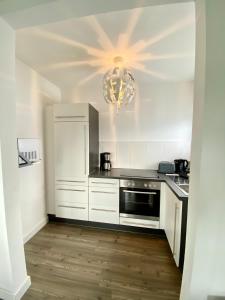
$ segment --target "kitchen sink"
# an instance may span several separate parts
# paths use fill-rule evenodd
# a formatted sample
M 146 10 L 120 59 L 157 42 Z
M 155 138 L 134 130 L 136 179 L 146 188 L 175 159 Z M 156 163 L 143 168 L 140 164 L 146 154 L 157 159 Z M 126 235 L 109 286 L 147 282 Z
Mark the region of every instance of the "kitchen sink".
M 181 191 L 185 193 L 187 196 L 189 193 L 189 184 L 185 183 L 179 183 L 177 184 Z
M 178 175 L 173 175 L 175 174 L 171 175 L 170 176 L 170 177 L 174 182 L 179 189 L 186 195 L 188 196 L 189 194 L 189 178 L 184 178 Z

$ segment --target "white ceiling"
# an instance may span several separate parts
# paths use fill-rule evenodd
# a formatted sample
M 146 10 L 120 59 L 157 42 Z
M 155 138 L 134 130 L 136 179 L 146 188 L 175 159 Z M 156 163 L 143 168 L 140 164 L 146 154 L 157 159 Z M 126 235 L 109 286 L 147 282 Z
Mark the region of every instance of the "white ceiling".
M 172 3 L 192 2 L 195 0 L 143 0 L 139 1 L 135 0 L 75 0 L 6 0 L 0 0 L 0 16 L 3 16 L 6 21 L 15 29 L 24 28 L 54 22 L 58 22 L 66 19 L 85 16 L 114 11 L 117 11 L 153 5 L 158 5 Z
M 126 65 L 133 73 L 137 82 L 180 81 L 192 80 L 194 76 L 195 46 L 195 16 L 194 3 L 185 3 L 146 7 L 141 9 L 126 10 L 79 18 L 73 18 L 68 20 L 30 28 L 17 30 L 16 54 L 18 58 L 35 69 L 45 77 L 62 88 L 69 88 L 79 85 L 84 86 L 90 81 L 102 78 L 113 57 L 119 55 L 123 57 Z

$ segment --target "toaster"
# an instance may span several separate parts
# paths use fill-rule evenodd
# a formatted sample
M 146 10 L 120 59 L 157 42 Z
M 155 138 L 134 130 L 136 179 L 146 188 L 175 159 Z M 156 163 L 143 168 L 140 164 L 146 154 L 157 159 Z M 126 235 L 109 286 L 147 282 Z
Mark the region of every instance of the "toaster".
M 175 172 L 175 167 L 174 163 L 169 162 L 165 161 L 161 161 L 160 163 L 159 161 L 158 169 L 158 173 L 169 174 L 174 174 Z

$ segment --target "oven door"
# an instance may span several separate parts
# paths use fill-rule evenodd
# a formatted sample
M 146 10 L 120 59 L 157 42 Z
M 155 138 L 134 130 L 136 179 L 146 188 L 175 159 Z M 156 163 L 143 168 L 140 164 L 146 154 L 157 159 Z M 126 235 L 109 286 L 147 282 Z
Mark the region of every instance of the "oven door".
M 120 217 L 126 217 L 142 219 L 148 219 L 158 221 L 160 212 L 160 191 L 158 190 L 139 189 L 135 188 L 130 188 L 120 187 Z

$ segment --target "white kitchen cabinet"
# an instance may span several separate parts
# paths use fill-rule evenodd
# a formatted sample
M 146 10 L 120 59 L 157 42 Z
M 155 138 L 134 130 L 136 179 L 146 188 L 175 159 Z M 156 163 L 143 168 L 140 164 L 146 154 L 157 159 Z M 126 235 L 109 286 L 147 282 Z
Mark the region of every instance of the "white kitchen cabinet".
M 177 266 L 179 266 L 180 253 L 181 239 L 181 231 L 182 213 L 182 203 L 180 200 L 176 199 L 175 208 L 175 220 L 174 237 L 174 244 L 173 255 Z
M 181 233 L 182 208 L 182 201 L 180 201 L 170 189 L 168 186 L 165 186 L 165 219 L 164 221 L 165 231 L 167 238 L 177 266 L 179 266 L 180 251 Z
M 98 178 L 89 178 L 89 186 L 94 187 L 104 187 L 115 188 L 119 188 L 119 181 L 118 179 Z
M 89 106 L 87 103 L 83 103 L 69 104 L 66 103 L 62 104 L 58 104 L 54 106 L 54 120 L 57 121 L 73 121 L 77 122 L 79 121 L 84 122 L 84 121 L 88 122 L 89 120 Z
M 56 203 L 59 204 L 64 203 L 68 203 L 68 205 L 79 203 L 84 203 L 88 204 L 88 187 L 80 186 L 66 186 L 62 185 L 64 186 L 56 186 Z
M 72 219 L 81 220 L 88 220 L 88 205 L 86 204 L 78 205 L 78 204 L 75 206 L 66 206 L 62 204 L 61 204 L 56 207 L 56 216 L 60 218 Z
M 119 181 L 117 180 L 103 179 L 105 180 L 91 178 L 89 181 L 90 186 L 89 189 L 89 221 L 100 222 L 104 223 L 119 224 Z M 111 186 L 110 184 L 113 183 L 112 185 L 117 187 L 108 187 L 107 183 Z
M 59 180 L 71 181 L 75 180 L 79 177 L 86 177 L 88 174 L 89 165 L 88 156 L 88 122 L 71 122 L 61 121 L 59 122 L 55 122 L 55 177 L 56 181 Z
M 47 205 L 49 214 L 54 214 L 58 217 L 86 220 L 88 220 L 88 176 L 92 171 L 98 167 L 99 155 L 99 126 L 98 113 L 89 103 L 79 103 L 75 104 L 57 104 L 47 111 L 46 134 L 47 172 L 47 176 L 46 180 L 52 184 L 47 187 Z
M 56 199 L 56 216 L 58 217 L 71 219 L 88 220 L 88 187 L 82 186 L 71 185 L 61 184 L 57 184 L 56 187 L 55 195 Z

